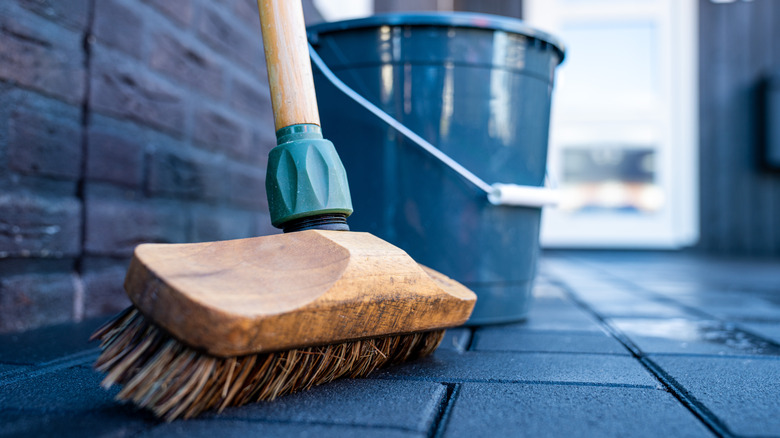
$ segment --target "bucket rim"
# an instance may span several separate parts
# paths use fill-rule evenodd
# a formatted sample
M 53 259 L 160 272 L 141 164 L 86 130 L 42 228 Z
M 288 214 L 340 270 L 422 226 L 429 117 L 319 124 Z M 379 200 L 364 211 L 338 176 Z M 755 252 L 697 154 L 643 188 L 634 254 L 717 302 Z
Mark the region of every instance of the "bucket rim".
M 470 12 L 419 12 L 411 13 L 406 12 L 402 13 L 384 13 L 362 18 L 320 23 L 307 27 L 308 36 L 310 41 L 315 41 L 319 35 L 335 32 L 384 26 L 435 26 L 473 28 L 513 33 L 536 39 L 549 44 L 559 53 L 559 64 L 564 60 L 566 50 L 564 45 L 557 37 L 528 25 L 520 19 L 496 15 Z

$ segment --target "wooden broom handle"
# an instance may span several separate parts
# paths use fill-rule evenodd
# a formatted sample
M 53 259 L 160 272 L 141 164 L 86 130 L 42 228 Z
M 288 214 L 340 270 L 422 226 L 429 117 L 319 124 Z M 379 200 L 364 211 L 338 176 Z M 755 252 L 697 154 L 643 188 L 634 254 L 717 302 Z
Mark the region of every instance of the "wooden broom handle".
M 265 55 L 276 130 L 295 124 L 320 124 L 306 34 L 302 6 L 300 0 L 258 0 Z

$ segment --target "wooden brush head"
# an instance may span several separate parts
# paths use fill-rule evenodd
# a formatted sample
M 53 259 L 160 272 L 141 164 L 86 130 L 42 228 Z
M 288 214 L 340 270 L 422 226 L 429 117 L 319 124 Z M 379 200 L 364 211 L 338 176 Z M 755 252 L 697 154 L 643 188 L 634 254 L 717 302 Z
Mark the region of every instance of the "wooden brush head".
M 402 250 L 368 233 L 312 230 L 293 233 L 227 241 L 189 244 L 144 244 L 137 247 L 125 281 L 125 288 L 132 302 L 143 314 L 183 343 L 218 357 L 237 356 L 342 342 L 351 340 L 440 329 L 460 325 L 468 319 L 476 300 L 475 294 L 457 282 L 417 263 Z

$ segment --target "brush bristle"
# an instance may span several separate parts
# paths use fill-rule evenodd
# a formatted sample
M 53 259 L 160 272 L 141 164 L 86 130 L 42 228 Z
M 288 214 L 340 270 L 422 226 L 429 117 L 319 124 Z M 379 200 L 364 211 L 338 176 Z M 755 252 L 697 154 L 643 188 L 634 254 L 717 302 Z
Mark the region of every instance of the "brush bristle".
M 119 400 L 129 400 L 139 406 L 152 410 L 157 416 L 169 421 L 179 418 L 190 418 L 207 410 L 216 409 L 220 411 L 229 406 L 237 406 L 256 401 L 271 400 L 279 396 L 328 382 L 341 377 L 365 377 L 374 370 L 383 366 L 431 354 L 439 344 L 444 334 L 444 330 L 354 341 L 330 345 L 296 349 L 287 351 L 227 358 L 215 357 L 188 347 L 147 321 L 136 308 L 130 307 L 100 328 L 92 335 L 92 339 L 100 339 L 102 352 L 95 364 L 96 369 L 107 374 L 102 383 L 105 389 L 117 383 L 124 386 L 115 398 Z

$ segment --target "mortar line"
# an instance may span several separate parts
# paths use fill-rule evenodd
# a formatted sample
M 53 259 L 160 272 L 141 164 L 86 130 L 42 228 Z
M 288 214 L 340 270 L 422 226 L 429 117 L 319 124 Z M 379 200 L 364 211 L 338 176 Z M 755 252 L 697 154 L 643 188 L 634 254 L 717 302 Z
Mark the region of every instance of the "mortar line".
M 572 301 L 583 310 L 591 314 L 607 332 L 623 345 L 640 364 L 644 368 L 680 403 L 718 437 L 730 437 L 734 436 L 712 411 L 687 392 L 681 384 L 667 375 L 653 362 L 644 356 L 643 352 L 621 331 L 612 325 L 603 317 L 577 296 L 575 292 L 564 281 L 556 280 L 551 282 L 561 288 Z
M 88 131 L 91 116 L 90 99 L 91 95 L 92 57 L 92 42 L 94 38 L 93 33 L 95 14 L 95 0 L 89 0 L 88 4 L 87 23 L 82 42 L 82 48 L 84 55 L 84 95 L 81 104 L 81 151 L 80 174 L 77 182 L 76 195 L 81 205 L 80 240 L 80 251 L 75 263 L 74 269 L 78 276 L 82 277 L 84 266 L 86 235 L 86 178 L 89 148 Z M 83 307 L 80 311 L 84 311 Z

